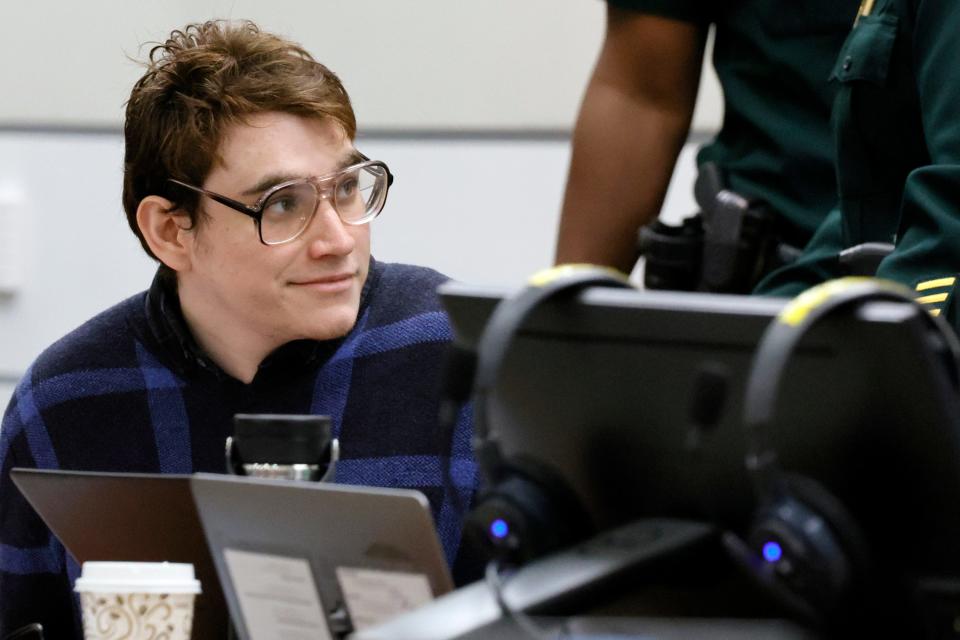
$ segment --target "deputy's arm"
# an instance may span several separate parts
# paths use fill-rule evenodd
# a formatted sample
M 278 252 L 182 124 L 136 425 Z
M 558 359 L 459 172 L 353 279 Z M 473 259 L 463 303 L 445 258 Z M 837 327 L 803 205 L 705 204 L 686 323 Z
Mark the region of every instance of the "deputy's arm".
M 916 5 L 910 42 L 918 103 L 929 161 L 911 170 L 905 182 L 900 214 L 898 238 L 894 252 L 882 262 L 877 272 L 877 276 L 901 281 L 912 287 L 920 283 L 941 280 L 950 281 L 950 288 L 924 289 L 921 298 L 942 294 L 948 301 L 930 304 L 930 309 L 946 309 L 945 316 L 958 327 L 955 278 L 960 274 L 960 120 L 956 107 L 960 101 L 960 74 L 956 62 L 960 57 L 960 41 L 956 36 L 960 23 L 960 4 L 947 0 L 924 0 Z M 901 22 L 908 16 L 900 16 Z
M 677 156 L 687 137 L 698 88 L 706 29 L 692 23 L 610 7 L 608 11 L 605 41 L 584 98 L 574 132 L 572 157 L 560 224 L 556 262 L 586 262 L 606 264 L 629 272 L 636 259 L 636 231 L 659 213 Z

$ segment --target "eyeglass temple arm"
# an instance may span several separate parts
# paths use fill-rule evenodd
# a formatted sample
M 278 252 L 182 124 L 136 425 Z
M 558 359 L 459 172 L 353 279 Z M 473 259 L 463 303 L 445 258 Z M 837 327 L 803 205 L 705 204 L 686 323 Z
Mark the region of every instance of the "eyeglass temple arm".
M 258 210 L 243 203 L 224 196 L 180 181 L 169 177 L 168 181 L 177 185 L 201 194 L 205 195 L 215 201 L 253 218 L 259 221 L 260 215 Z

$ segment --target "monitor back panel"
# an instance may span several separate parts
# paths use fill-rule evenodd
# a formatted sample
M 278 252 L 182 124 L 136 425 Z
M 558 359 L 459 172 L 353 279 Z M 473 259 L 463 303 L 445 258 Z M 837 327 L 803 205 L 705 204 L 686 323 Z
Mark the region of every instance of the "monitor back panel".
M 506 358 L 488 406 L 492 430 L 508 458 L 530 458 L 559 471 L 582 501 L 595 525 L 602 528 L 645 516 L 700 517 L 737 530 L 745 527 L 756 502 L 744 462 L 749 443 L 743 421 L 743 395 L 757 343 L 786 301 L 733 296 L 589 289 L 570 304 L 550 302 L 532 314 Z M 786 370 L 769 439 L 785 469 L 812 477 L 837 495 L 869 532 L 879 554 L 896 557 L 914 568 L 960 572 L 960 405 L 940 366 L 927 355 L 916 317 L 876 305 L 870 318 L 828 317 L 804 338 Z M 459 341 L 475 346 L 485 323 L 504 292 L 451 284 L 441 289 Z M 711 425 L 699 429 L 692 418 L 698 382 L 706 372 L 720 372 L 726 380 L 725 400 Z

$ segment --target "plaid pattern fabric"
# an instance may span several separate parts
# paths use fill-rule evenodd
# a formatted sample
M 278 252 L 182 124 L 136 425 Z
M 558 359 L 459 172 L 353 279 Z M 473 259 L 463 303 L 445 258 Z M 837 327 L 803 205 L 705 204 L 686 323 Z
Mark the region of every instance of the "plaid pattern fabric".
M 79 569 L 8 479 L 11 467 L 166 473 L 223 472 L 223 440 L 232 433 L 232 416 L 237 413 L 317 413 L 330 415 L 342 448 L 336 481 L 343 483 L 417 489 L 427 495 L 448 560 L 452 564 L 458 549 L 463 508 L 470 502 L 477 473 L 472 457 L 470 411 L 465 408 L 452 435 L 437 433 L 440 361 L 452 333 L 434 290 L 446 278 L 426 268 L 372 262 L 356 326 L 345 338 L 328 342 L 297 341 L 269 356 L 250 385 L 230 378 L 204 357 L 190 340 L 176 302 L 159 275 L 148 293 L 139 294 L 97 316 L 46 350 L 25 375 L 4 415 L 0 441 L 0 636 L 24 623 L 41 621 L 52 638 L 80 637 L 70 589 Z M 460 500 L 445 494 L 441 474 L 446 455 Z

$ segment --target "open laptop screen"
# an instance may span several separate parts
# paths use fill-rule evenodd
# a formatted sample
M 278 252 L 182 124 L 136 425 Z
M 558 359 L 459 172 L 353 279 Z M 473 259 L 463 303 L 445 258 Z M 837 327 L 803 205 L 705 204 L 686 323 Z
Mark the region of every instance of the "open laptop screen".
M 304 482 L 292 482 L 198 473 L 191 481 L 196 503 L 237 631 L 242 640 L 281 637 L 324 637 L 374 625 L 450 591 L 453 585 L 426 498 L 416 491 Z
M 184 562 L 193 564 L 202 590 L 195 603 L 194 636 L 198 638 L 226 638 L 228 617 L 226 606 L 190 490 L 189 475 L 173 475 L 87 472 L 25 469 L 13 468 L 11 477 L 21 492 L 77 562 L 96 561 Z

